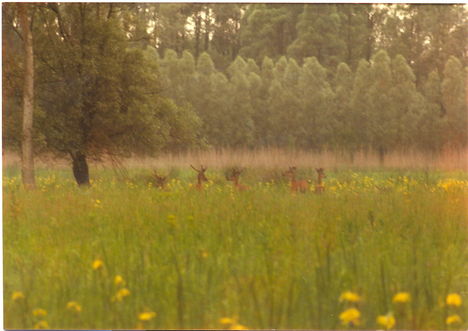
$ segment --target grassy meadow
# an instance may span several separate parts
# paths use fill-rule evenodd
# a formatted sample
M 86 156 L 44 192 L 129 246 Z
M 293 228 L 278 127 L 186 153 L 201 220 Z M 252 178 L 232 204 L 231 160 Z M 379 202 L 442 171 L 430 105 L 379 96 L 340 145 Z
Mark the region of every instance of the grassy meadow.
M 40 168 L 36 171 L 38 190 L 26 192 L 22 187 L 18 167 L 6 166 L 3 173 L 4 297 L 5 328 L 85 328 L 89 329 L 124 328 L 274 328 L 455 329 L 468 328 L 468 174 L 463 171 L 384 169 L 351 170 L 328 168 L 324 194 L 314 194 L 313 185 L 307 194 L 292 194 L 280 168 L 247 168 L 240 181 L 250 186 L 250 190 L 238 193 L 225 178 L 224 168 L 208 168 L 207 176 L 210 180 L 201 192 L 194 190 L 195 172 L 186 167 L 170 167 L 160 170 L 171 178 L 166 189 L 156 188 L 144 178 L 150 174 L 148 169 L 132 167 L 124 177 L 106 168 L 91 168 L 92 184 L 90 188 L 77 188 L 69 170 Z M 314 169 L 302 167 L 299 178 L 315 178 Z

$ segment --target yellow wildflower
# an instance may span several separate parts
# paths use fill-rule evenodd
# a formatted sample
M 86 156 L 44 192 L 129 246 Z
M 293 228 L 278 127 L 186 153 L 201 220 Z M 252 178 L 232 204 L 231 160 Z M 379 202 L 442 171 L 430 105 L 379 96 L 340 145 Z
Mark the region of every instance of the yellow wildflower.
M 148 321 L 152 319 L 156 316 L 156 313 L 154 312 L 143 312 L 138 315 L 138 319 L 142 321 Z
M 112 296 L 112 302 L 113 302 L 117 301 L 120 302 L 124 299 L 123 298 L 130 295 L 130 291 L 126 288 L 123 288 L 119 290 L 113 298 Z
M 361 301 L 361 297 L 357 294 L 353 292 L 349 291 L 345 291 L 347 292 L 344 292 L 340 295 L 339 300 L 341 302 L 345 301 L 352 302 L 356 302 L 354 303 Z
M 454 314 L 449 316 L 446 319 L 446 323 L 447 325 L 458 324 L 462 322 L 460 315 Z
M 47 315 L 47 311 L 41 308 L 38 308 L 33 310 L 33 315 L 36 316 L 45 316 Z
M 446 299 L 446 304 L 450 306 L 461 306 L 462 302 L 461 296 L 459 294 L 455 293 L 452 293 L 448 295 Z
M 68 301 L 66 308 L 69 310 L 77 312 L 81 312 L 82 308 L 81 307 L 78 303 L 74 301 L 70 301 L 69 303 Z
M 95 270 L 102 268 L 103 264 L 103 261 L 99 259 L 95 259 L 97 260 L 94 260 L 92 264 L 92 268 Z
M 49 325 L 48 325 L 47 321 L 43 320 L 42 320 L 38 322 L 34 325 L 34 329 L 50 329 Z
M 248 330 L 248 328 L 247 327 L 240 324 L 235 324 L 233 325 L 228 329 L 233 330 Z
M 351 325 L 356 326 L 360 324 L 360 315 L 361 317 L 360 311 L 355 308 L 350 308 L 340 313 L 339 317 L 343 325 Z
M 400 292 L 396 294 L 395 294 L 393 298 L 393 302 L 396 303 L 405 303 L 410 301 L 411 300 L 411 296 L 410 295 L 408 292 Z
M 114 284 L 117 285 L 124 285 L 125 283 L 125 282 L 122 276 L 118 275 L 116 275 L 114 279 Z
M 390 314 L 386 314 L 388 315 L 381 315 L 377 317 L 377 323 L 382 326 L 386 328 L 387 330 L 392 328 L 394 327 L 396 322 L 394 316 Z
M 23 293 L 19 291 L 14 291 L 16 292 L 13 292 L 12 296 L 12 300 L 15 301 L 22 299 L 26 298 L 25 297 Z
M 236 319 L 228 317 L 224 317 L 219 319 L 219 323 L 225 326 L 230 325 L 232 325 L 236 323 Z

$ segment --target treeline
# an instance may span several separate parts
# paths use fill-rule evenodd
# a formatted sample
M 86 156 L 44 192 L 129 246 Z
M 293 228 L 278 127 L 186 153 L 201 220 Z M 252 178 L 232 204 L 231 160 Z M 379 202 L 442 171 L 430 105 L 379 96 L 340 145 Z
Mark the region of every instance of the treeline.
M 174 50 L 167 50 L 165 56 L 159 60 L 165 95 L 180 105 L 190 105 L 202 120 L 202 135 L 210 145 L 228 147 L 278 146 L 319 150 L 326 148 L 352 152 L 358 150 L 376 150 L 382 155 L 392 150 L 419 149 L 435 152 L 448 145 L 457 148 L 465 146 L 467 141 L 467 118 L 465 82 L 467 71 L 456 57 L 449 57 L 441 76 L 436 69 L 422 82 L 421 88 L 417 88 L 414 72 L 404 57 L 400 55 L 390 58 L 385 50 L 378 51 L 369 62 L 362 58 L 354 71 L 345 63 L 340 63 L 334 71 L 327 70 L 315 57 L 305 58 L 301 66 L 292 58 L 280 57 L 276 62 L 266 56 L 259 67 L 253 59 L 243 59 L 240 55 L 228 67 L 225 74 L 217 70 L 208 53 L 201 54 L 197 62 L 187 50 L 179 58 Z
M 465 148 L 467 141 L 466 82 L 467 72 L 467 14 L 464 5 L 241 4 L 161 3 L 40 3 L 27 5 L 34 50 L 34 148 L 37 153 L 43 150 L 70 156 L 75 166 L 87 173 L 86 159 L 106 156 L 203 147 L 257 147 L 274 146 L 320 150 L 331 149 L 352 153 L 358 150 L 377 150 L 383 158 L 387 152 L 397 149 L 418 149 L 436 152 L 444 147 Z M 20 147 L 22 138 L 22 106 L 25 56 L 18 4 L 5 2 L 2 6 L 3 54 L 3 141 L 6 148 Z

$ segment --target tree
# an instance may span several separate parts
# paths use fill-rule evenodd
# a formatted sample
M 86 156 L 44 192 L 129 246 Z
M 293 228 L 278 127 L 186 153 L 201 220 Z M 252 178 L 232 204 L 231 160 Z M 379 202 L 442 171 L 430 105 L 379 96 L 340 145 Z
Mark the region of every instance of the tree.
M 395 112 L 392 102 L 391 88 L 393 84 L 391 66 L 391 61 L 386 51 L 382 50 L 374 55 L 371 64 L 371 85 L 369 89 L 369 100 L 371 109 L 370 116 L 370 127 L 372 147 L 378 152 L 380 163 L 383 164 L 385 156 L 394 145 L 394 139 L 397 134 L 398 119 Z
M 327 67 L 332 67 L 344 60 L 346 46 L 340 34 L 340 17 L 334 4 L 306 4 L 297 24 L 297 38 L 287 49 L 288 55 L 294 57 L 298 62 L 307 57 L 316 57 L 320 63 Z
M 241 55 L 252 58 L 259 63 L 262 59 L 266 56 L 276 59 L 281 56 L 286 54 L 287 48 L 296 37 L 296 24 L 297 18 L 302 10 L 302 6 L 298 4 L 250 4 L 247 9 L 241 23 L 241 29 L 240 34 L 242 47 L 240 51 Z
M 71 158 L 73 173 L 78 185 L 89 185 L 88 159 L 99 159 L 106 155 L 120 156 L 135 153 L 151 153 L 171 143 L 174 136 L 168 128 L 174 126 L 174 122 L 190 120 L 190 116 L 181 117 L 180 112 L 174 104 L 164 99 L 161 95 L 157 68 L 154 53 L 130 47 L 117 18 L 106 18 L 96 19 L 96 5 L 84 4 L 50 4 L 52 10 L 42 9 L 37 37 L 40 48 L 39 69 L 43 77 L 48 77 L 48 83 L 44 82 L 39 97 L 39 105 L 44 114 L 41 120 L 42 131 L 49 149 L 61 155 L 67 155 Z
M 352 125 L 353 121 L 353 115 L 351 105 L 351 99 L 353 84 L 353 73 L 347 64 L 342 62 L 338 66 L 336 71 L 334 84 L 335 88 L 335 108 L 336 112 L 333 120 L 334 140 L 335 146 L 348 151 L 352 159 L 357 147 Z
M 371 72 L 370 63 L 363 59 L 360 59 L 354 78 L 352 94 L 351 95 L 351 109 L 350 124 L 353 139 L 350 142 L 352 148 L 365 150 L 370 147 L 371 141 L 371 129 L 372 125 L 371 120 L 372 108 L 370 102 L 370 95 L 369 95 L 371 84 Z
M 24 78 L 23 97 L 23 114 L 22 137 L 22 156 L 21 169 L 24 188 L 31 189 L 35 188 L 34 166 L 33 143 L 33 125 L 34 103 L 34 65 L 33 42 L 33 38 L 31 29 L 32 21 L 31 5 L 23 4 L 18 4 L 18 14 L 21 26 L 25 52 Z
M 441 80 L 438 71 L 433 70 L 426 81 L 423 85 L 423 93 L 426 105 L 426 111 L 423 115 L 419 123 L 420 138 L 418 142 L 418 148 L 435 153 L 441 150 L 446 142 L 447 135 L 444 134 L 444 127 L 447 128 L 446 120 L 443 116 L 442 110 L 441 87 Z
M 451 55 L 446 64 L 444 70 L 444 76 L 441 87 L 442 97 L 442 103 L 445 116 L 447 120 L 447 126 L 445 134 L 449 137 L 449 142 L 452 147 L 459 148 L 466 146 L 468 137 L 467 129 L 468 125 L 468 116 L 466 98 L 465 74 L 461 62 L 455 57 Z
M 397 55 L 392 62 L 392 73 L 393 85 L 390 91 L 392 98 L 392 106 L 394 109 L 394 115 L 396 120 L 395 135 L 392 139 L 394 144 L 400 149 L 409 148 L 415 146 L 419 138 L 420 130 L 419 124 L 421 119 L 424 115 L 425 109 L 424 97 L 416 90 L 416 78 L 410 66 L 402 55 Z
M 333 130 L 332 123 L 332 117 L 335 112 L 334 107 L 334 94 L 327 79 L 327 71 L 318 61 L 314 56 L 304 59 L 304 63 L 298 84 L 300 93 L 299 98 L 302 104 L 303 114 L 302 123 L 304 135 L 303 139 L 307 147 L 319 150 L 330 145 Z

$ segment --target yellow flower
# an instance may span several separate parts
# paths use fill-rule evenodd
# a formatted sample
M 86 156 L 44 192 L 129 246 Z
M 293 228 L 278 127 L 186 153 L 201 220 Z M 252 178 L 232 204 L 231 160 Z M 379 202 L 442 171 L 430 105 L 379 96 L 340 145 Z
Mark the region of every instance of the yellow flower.
M 350 308 L 340 313 L 339 317 L 343 325 L 352 325 L 356 326 L 360 324 L 360 320 L 359 322 L 360 316 L 361 316 L 360 311 L 355 308 Z
M 74 301 L 71 301 L 67 303 L 67 309 L 73 311 L 77 312 L 81 312 L 82 308 L 81 307 L 78 303 Z
M 13 292 L 12 296 L 12 300 L 15 301 L 22 299 L 26 298 L 25 297 L 23 293 L 19 291 L 14 291 L 16 292 Z
M 341 302 L 345 301 L 352 302 L 357 302 L 361 301 L 361 299 L 359 295 L 350 291 L 345 291 L 347 292 L 344 292 L 340 295 L 339 300 Z
M 34 329 L 50 329 L 49 325 L 48 325 L 47 321 L 42 320 L 40 321 L 34 325 Z
M 240 324 L 234 324 L 228 329 L 233 330 L 248 330 L 248 328 L 247 327 Z
M 446 320 L 446 324 L 448 325 L 457 324 L 461 323 L 462 321 L 459 315 L 455 314 L 448 316 Z
M 152 319 L 156 316 L 156 313 L 154 312 L 143 312 L 138 315 L 138 319 L 142 321 L 148 321 Z
M 395 321 L 396 323 L 394 316 L 390 314 L 386 314 L 388 315 L 381 315 L 377 317 L 377 323 L 382 326 L 386 328 L 387 330 L 393 328 L 395 325 Z
M 228 317 L 224 317 L 219 319 L 219 323 L 226 326 L 229 325 L 237 324 L 236 323 L 236 319 Z
M 448 295 L 446 299 L 446 304 L 450 306 L 461 306 L 462 302 L 461 296 L 459 294 L 455 293 L 452 293 Z
M 411 300 L 411 296 L 410 295 L 408 292 L 400 292 L 396 294 L 395 294 L 393 298 L 393 302 L 396 303 L 405 303 L 410 301 Z
M 39 308 L 33 310 L 33 315 L 36 316 L 45 316 L 47 315 L 47 311 L 43 309 Z
M 125 283 L 125 282 L 122 276 L 118 275 L 116 275 L 114 279 L 114 284 L 117 285 L 124 285 Z
M 99 259 L 95 259 L 97 260 L 94 260 L 92 264 L 92 268 L 95 270 L 100 269 L 103 265 L 103 261 Z
M 126 288 L 123 288 L 119 290 L 113 298 L 112 296 L 112 302 L 113 302 L 117 301 L 120 302 L 124 299 L 123 298 L 130 295 L 130 291 Z

